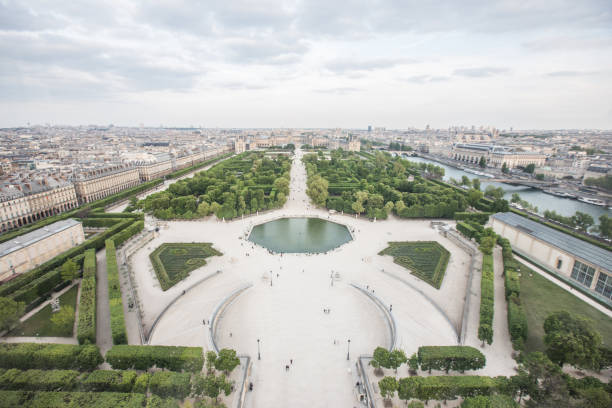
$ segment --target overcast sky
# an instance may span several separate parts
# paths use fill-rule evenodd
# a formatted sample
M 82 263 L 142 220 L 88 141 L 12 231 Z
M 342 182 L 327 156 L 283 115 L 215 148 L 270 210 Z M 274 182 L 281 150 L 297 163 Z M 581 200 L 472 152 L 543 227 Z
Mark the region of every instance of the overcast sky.
M 0 127 L 34 124 L 94 124 L 229 127 L 336 127 L 365 128 L 368 124 L 393 128 L 460 125 L 490 125 L 502 128 L 612 128 L 612 0 L 514 0 L 504 1 L 348 0 L 282 1 L 254 0 L 162 1 L 92 0 L 0 0 Z

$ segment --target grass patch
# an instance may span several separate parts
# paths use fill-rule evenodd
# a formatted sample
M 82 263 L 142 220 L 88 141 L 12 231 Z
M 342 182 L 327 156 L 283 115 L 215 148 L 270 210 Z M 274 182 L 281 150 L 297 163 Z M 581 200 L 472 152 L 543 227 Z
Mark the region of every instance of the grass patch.
M 150 254 L 150 258 L 163 291 L 168 289 L 187 277 L 190 272 L 206 264 L 206 258 L 213 256 L 219 256 L 223 254 L 213 248 L 211 243 L 164 243 Z
M 394 262 L 410 270 L 412 274 L 423 280 L 439 290 L 446 270 L 450 255 L 446 249 L 437 242 L 433 241 L 415 241 L 413 242 L 389 242 L 389 246 L 379 253 L 379 255 L 389 255 L 393 256 Z
M 73 322 L 68 332 L 54 325 L 51 321 L 52 313 L 50 305 L 47 305 L 7 334 L 10 336 L 22 336 L 53 337 L 73 337 L 74 315 L 72 320 Z M 76 310 L 76 303 L 78 286 L 76 285 L 60 296 L 60 307 L 69 306 Z
M 565 311 L 591 319 L 596 329 L 601 333 L 604 344 L 612 347 L 612 320 L 606 315 L 588 304 L 537 273 L 532 271 L 524 264 L 520 264 L 521 273 L 520 282 L 521 292 L 520 296 L 527 316 L 528 326 L 528 335 L 525 345 L 526 352 L 545 351 L 545 346 L 543 342 L 544 334 L 543 323 L 547 316 L 554 312 Z

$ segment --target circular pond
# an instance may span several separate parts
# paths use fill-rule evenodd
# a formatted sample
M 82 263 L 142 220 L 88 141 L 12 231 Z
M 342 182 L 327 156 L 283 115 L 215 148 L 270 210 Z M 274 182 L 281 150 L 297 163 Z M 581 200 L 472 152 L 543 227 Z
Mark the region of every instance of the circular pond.
M 286 253 L 318 253 L 330 250 L 350 241 L 352 237 L 346 226 L 332 222 L 316 218 L 284 218 L 257 225 L 252 229 L 249 240 L 275 252 Z

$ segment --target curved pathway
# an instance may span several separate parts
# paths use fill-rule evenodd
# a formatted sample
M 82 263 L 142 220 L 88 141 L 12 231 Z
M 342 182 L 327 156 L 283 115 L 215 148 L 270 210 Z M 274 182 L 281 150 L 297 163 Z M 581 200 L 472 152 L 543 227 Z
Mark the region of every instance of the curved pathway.
M 357 404 L 352 389 L 356 379 L 355 361 L 359 354 L 371 354 L 375 346 L 388 346 L 388 332 L 384 315 L 370 300 L 348 285 L 353 282 L 372 291 L 390 307 L 397 324 L 397 345 L 409 355 L 422 345 L 457 345 L 457 331 L 448 321 L 456 325 L 461 319 L 470 256 L 430 227 L 430 222 L 395 220 L 377 222 L 336 214 L 312 207 L 306 194 L 306 172 L 298 149 L 291 171 L 290 195 L 285 208 L 225 223 L 212 218 L 202 220 L 161 223 L 160 235 L 133 255 L 131 260 L 144 313 L 144 325 L 150 327 L 163 309 L 178 296 L 181 296 L 162 316 L 150 340 L 151 344 L 196 345 L 211 349 L 206 322 L 211 319 L 214 308 L 234 290 L 250 283 L 254 286 L 242 294 L 220 315 L 216 340 L 220 347 L 233 347 L 241 354 L 247 353 L 254 359 L 251 378 L 256 387 L 247 397 L 247 407 L 263 407 L 283 405 L 296 407 L 327 406 L 353 406 Z M 326 254 L 315 255 L 299 254 L 270 255 L 267 250 L 244 240 L 252 225 L 285 215 L 300 216 L 317 216 L 347 225 L 353 232 L 354 240 Z M 163 242 L 212 242 L 224 255 L 211 258 L 206 266 L 192 272 L 190 276 L 165 292 L 161 292 L 147 255 Z M 435 240 L 441 242 L 452 254 L 441 290 L 437 290 L 416 278 L 387 257 L 377 255 L 390 241 Z M 219 269 L 221 273 L 181 295 L 183 291 L 205 276 Z M 389 277 L 383 269 L 410 281 L 414 288 Z M 262 359 L 257 361 L 257 339 L 259 337 Z M 333 271 L 341 276 L 332 283 L 329 272 Z M 425 292 L 444 313 L 418 292 Z M 350 337 L 350 360 L 345 360 Z

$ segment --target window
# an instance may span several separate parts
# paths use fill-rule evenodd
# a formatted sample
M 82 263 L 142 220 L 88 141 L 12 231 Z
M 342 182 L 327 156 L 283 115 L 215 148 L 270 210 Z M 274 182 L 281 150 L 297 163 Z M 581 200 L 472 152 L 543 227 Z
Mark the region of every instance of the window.
M 561 269 L 563 261 L 562 263 L 562 259 L 558 259 L 557 261 L 557 265 L 556 267 L 557 269 Z
M 612 299 L 612 276 L 607 275 L 602 272 L 600 272 L 597 284 L 595 290 L 602 295 L 607 298 Z
M 575 261 L 573 269 L 570 277 L 585 286 L 590 287 L 592 282 L 595 270 L 591 267 L 578 261 Z

